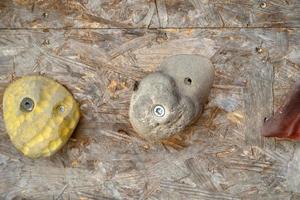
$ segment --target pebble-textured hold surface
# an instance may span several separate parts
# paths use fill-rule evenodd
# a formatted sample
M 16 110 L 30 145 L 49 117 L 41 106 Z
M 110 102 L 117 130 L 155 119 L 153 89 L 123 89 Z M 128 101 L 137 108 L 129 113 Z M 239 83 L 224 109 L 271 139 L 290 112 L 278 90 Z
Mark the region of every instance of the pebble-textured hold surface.
M 78 105 L 70 93 L 63 86 L 48 78 L 40 76 L 26 76 L 19 79 L 10 84 L 5 91 L 3 99 L 3 114 L 7 132 L 14 146 L 26 156 L 33 158 L 44 157 L 51 156 L 61 148 L 68 140 L 76 126 L 80 117 Z M 30 109 L 24 110 L 26 105 L 30 106 L 31 100 L 33 101 L 32 107 Z

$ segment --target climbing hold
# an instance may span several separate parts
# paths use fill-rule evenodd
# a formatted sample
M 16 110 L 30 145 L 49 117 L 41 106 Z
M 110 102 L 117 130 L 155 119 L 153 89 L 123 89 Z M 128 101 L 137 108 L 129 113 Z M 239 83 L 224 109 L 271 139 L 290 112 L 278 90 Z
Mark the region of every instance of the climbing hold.
M 285 100 L 284 104 L 281 106 L 273 116 L 269 118 L 265 118 L 264 123 L 262 129 L 262 135 L 266 137 L 271 137 L 284 138 L 294 140 L 300 140 L 300 106 L 299 102 L 300 98 L 300 80 L 298 80 L 293 87 L 289 93 L 289 94 Z
M 207 100 L 214 78 L 214 69 L 212 64 L 209 59 L 199 55 L 177 55 L 171 57 L 161 64 L 158 71 L 150 74 L 141 80 L 136 90 L 133 94 L 131 100 L 129 114 L 130 120 L 133 127 L 143 138 L 153 141 L 158 141 L 169 137 L 183 130 L 184 128 L 197 119 L 203 111 L 203 107 Z
M 7 132 L 14 146 L 26 156 L 32 158 L 45 157 L 53 155 L 56 152 L 65 144 L 71 135 L 77 124 L 80 116 L 78 105 L 69 91 L 63 86 L 51 79 L 40 76 L 25 76 L 11 83 L 5 90 L 3 100 L 3 112 L 4 120 Z

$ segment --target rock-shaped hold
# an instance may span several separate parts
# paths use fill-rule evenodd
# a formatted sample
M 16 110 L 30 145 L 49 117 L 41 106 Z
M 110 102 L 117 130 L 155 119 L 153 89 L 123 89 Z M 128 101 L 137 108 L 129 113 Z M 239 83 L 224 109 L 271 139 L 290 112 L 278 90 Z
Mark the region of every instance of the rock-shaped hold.
M 80 117 L 79 106 L 69 91 L 63 86 L 51 79 L 40 76 L 25 76 L 13 82 L 6 88 L 3 99 L 3 113 L 5 125 L 9 136 L 14 146 L 26 156 L 32 158 L 45 157 L 53 155 L 56 152 L 66 143 L 76 126 Z
M 136 91 L 132 95 L 129 114 L 130 120 L 133 127 L 141 136 L 150 141 L 158 141 L 169 137 L 181 131 L 187 126 L 198 118 L 203 110 L 203 105 L 207 102 L 208 96 L 214 80 L 214 69 L 212 64 L 208 58 L 198 55 L 177 55 L 171 57 L 161 64 L 158 71 L 150 74 L 141 80 Z
M 271 118 L 265 120 L 264 124 L 262 128 L 262 135 L 266 137 L 274 137 L 295 140 L 299 141 L 300 139 L 300 84 L 300 80 L 298 80 L 293 87 L 287 96 L 287 97 L 284 102 L 284 103 L 276 112 Z

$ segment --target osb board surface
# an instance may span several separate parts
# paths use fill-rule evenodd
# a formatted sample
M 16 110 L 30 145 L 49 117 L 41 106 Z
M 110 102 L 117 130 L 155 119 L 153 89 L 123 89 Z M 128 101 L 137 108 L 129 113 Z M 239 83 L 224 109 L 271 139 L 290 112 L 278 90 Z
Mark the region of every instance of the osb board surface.
M 79 125 L 69 142 L 60 152 L 50 158 L 31 160 L 24 157 L 15 150 L 7 136 L 1 116 L 0 133 L 0 199 L 199 199 L 300 199 L 299 168 L 300 148 L 297 142 L 261 138 L 260 128 L 264 118 L 270 116 L 282 102 L 289 89 L 299 76 L 300 54 L 300 30 L 296 28 L 246 28 L 245 23 L 237 18 L 228 18 L 226 23 L 244 28 L 135 29 L 123 21 L 132 20 L 137 16 L 143 18 L 141 13 L 117 20 L 118 16 L 128 16 L 111 13 L 112 18 L 107 17 L 105 22 L 76 21 L 75 17 L 83 11 L 56 6 L 55 2 L 70 6 L 77 3 L 73 1 L 36 1 L 33 12 L 40 8 L 39 13 L 30 15 L 30 1 L 2 1 L 1 5 L 0 32 L 0 96 L 1 102 L 4 89 L 10 82 L 18 77 L 29 74 L 40 74 L 53 78 L 67 87 L 79 102 L 82 114 Z M 135 83 L 156 69 L 161 62 L 168 57 L 177 54 L 200 54 L 210 58 L 216 68 L 216 77 L 209 101 L 201 118 L 183 133 L 161 144 L 151 145 L 140 138 L 132 129 L 128 119 L 128 108 Z M 176 27 L 195 26 L 191 23 L 171 19 L 176 15 L 178 20 L 186 15 L 186 10 L 178 9 L 171 3 L 176 1 L 151 1 L 143 2 L 127 1 L 132 6 L 145 5 L 155 5 L 154 15 L 145 21 L 146 26 L 160 26 L 155 16 L 161 5 L 167 5 L 167 25 Z M 269 1 L 275 5 L 295 5 L 286 7 L 284 18 L 275 18 L 283 22 L 300 23 L 296 20 L 299 1 Z M 104 15 L 109 7 L 116 12 L 128 9 L 122 1 L 106 1 L 107 6 L 94 6 L 96 10 L 89 10 L 94 16 Z M 223 6 L 234 5 L 239 8 L 239 13 L 246 13 L 248 7 L 242 7 L 233 1 L 226 1 Z M 213 1 L 197 1 L 198 5 L 208 5 Z M 114 21 L 125 25 L 125 27 L 106 28 L 115 26 Z M 81 4 L 87 5 L 97 1 L 77 1 Z M 45 8 L 48 14 L 46 18 L 40 18 L 45 10 L 41 10 Z M 76 27 L 89 27 L 92 23 L 95 28 L 76 29 Z M 266 20 L 264 25 L 268 26 L 270 20 Z M 252 4 L 261 2 L 243 1 Z M 217 25 L 218 20 L 210 20 Z M 181 5 L 189 1 L 180 1 Z M 65 22 L 74 24 L 66 26 Z M 186 9 L 193 10 L 193 6 Z
M 90 28 L 128 28 L 147 27 L 154 28 L 161 27 L 165 28 L 200 27 L 300 27 L 300 0 L 193 0 L 95 0 L 3 0 L 0 3 L 0 28 L 7 28 Z

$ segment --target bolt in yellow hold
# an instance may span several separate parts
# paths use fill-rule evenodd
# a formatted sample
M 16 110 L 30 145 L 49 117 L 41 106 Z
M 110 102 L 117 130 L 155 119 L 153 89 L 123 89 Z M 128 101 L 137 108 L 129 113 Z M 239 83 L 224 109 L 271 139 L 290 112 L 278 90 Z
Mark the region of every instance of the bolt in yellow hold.
M 42 76 L 25 76 L 11 83 L 5 90 L 3 98 L 3 112 L 4 120 L 7 132 L 13 144 L 26 156 L 33 158 L 45 157 L 53 155 L 56 152 L 66 143 L 74 130 L 80 118 L 79 107 L 72 95 L 66 88 L 53 80 Z

